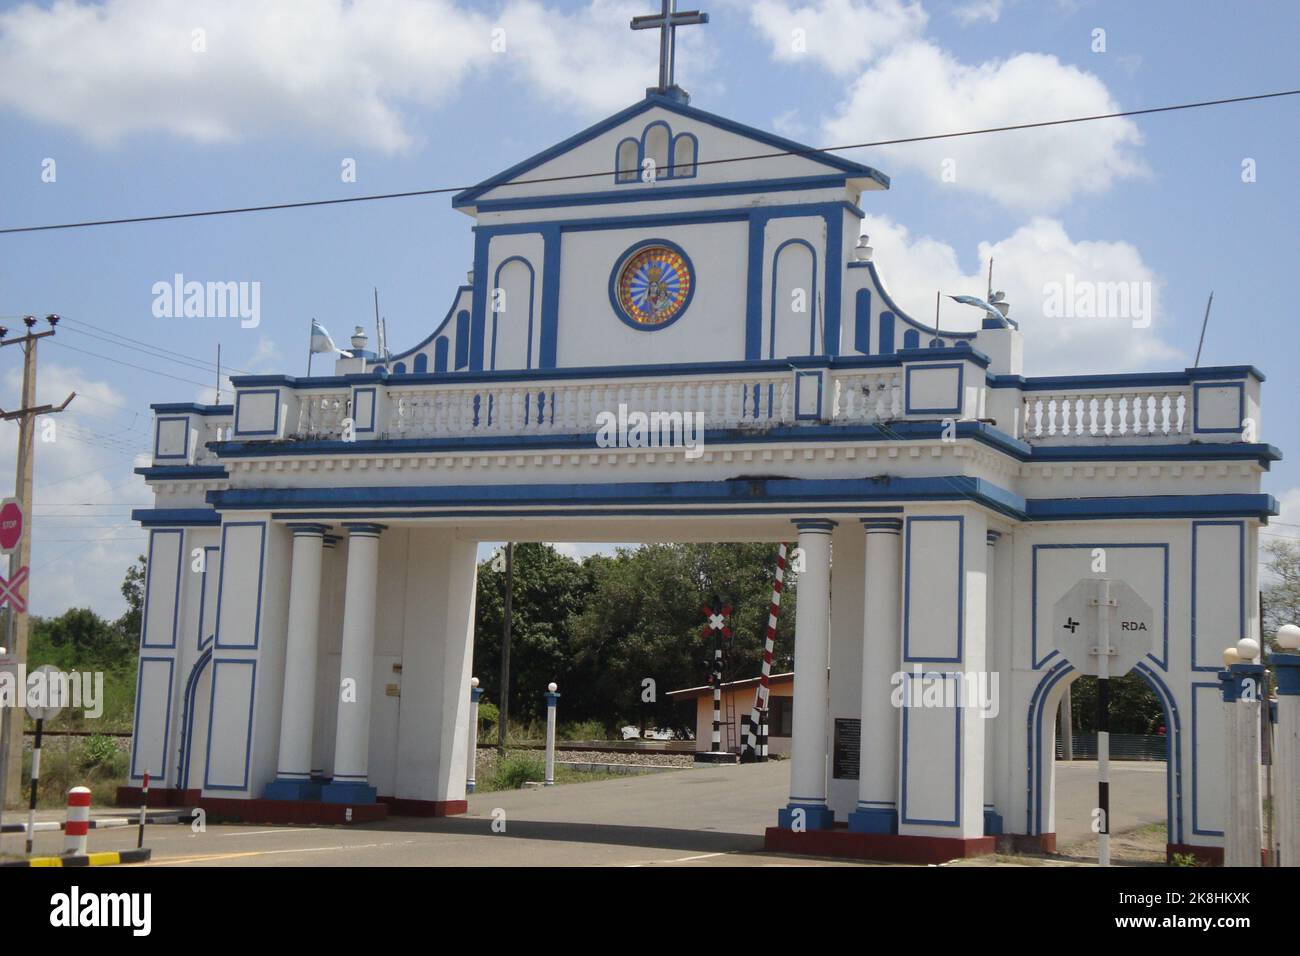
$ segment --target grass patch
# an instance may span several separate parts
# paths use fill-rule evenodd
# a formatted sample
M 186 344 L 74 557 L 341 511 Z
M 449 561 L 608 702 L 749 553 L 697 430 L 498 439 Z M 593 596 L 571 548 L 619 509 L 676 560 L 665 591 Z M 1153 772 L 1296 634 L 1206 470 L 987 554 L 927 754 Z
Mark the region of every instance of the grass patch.
M 86 737 L 45 738 L 42 748 L 41 773 L 38 783 L 37 804 L 39 808 L 56 808 L 66 806 L 67 792 L 75 786 L 88 786 L 92 792 L 92 806 L 112 806 L 115 802 L 117 786 L 125 785 L 128 770 L 126 752 L 120 747 L 117 739 L 99 733 Z M 25 796 L 30 786 L 31 752 L 25 752 L 23 762 L 23 791 Z

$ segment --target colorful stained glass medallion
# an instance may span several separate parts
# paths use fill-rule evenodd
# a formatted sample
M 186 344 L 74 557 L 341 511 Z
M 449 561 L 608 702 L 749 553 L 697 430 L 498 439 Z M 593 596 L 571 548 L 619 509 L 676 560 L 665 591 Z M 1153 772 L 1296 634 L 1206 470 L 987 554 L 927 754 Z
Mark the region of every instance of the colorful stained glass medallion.
M 666 324 L 678 316 L 688 301 L 693 279 L 689 265 L 682 254 L 663 246 L 652 246 L 637 251 L 623 266 L 617 280 L 618 302 L 628 318 L 635 324 L 652 328 Z

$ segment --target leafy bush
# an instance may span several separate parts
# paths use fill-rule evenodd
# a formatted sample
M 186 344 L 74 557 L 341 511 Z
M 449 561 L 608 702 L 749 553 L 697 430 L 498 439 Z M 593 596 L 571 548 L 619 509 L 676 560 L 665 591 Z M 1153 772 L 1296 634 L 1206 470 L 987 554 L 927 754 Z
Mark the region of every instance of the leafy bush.
M 493 727 L 499 722 L 499 710 L 497 706 L 489 701 L 480 700 L 478 714 L 481 727 Z
M 125 756 L 114 739 L 105 735 L 96 733 L 84 739 L 80 749 L 79 767 L 86 772 L 98 771 L 104 775 L 115 776 L 124 770 Z
M 510 754 L 496 768 L 490 789 L 498 790 L 521 789 L 526 782 L 544 780 L 545 766 L 542 758 L 531 754 Z
M 557 736 L 560 740 L 579 741 L 601 741 L 610 739 L 607 726 L 600 720 L 588 720 L 561 724 L 557 729 Z

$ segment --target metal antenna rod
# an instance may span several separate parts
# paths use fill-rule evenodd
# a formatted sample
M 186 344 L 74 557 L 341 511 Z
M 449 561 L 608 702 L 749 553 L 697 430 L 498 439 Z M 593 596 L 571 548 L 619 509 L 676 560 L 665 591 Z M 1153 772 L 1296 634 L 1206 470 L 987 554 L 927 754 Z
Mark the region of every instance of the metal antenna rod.
M 1206 307 L 1199 339 L 1198 346 L 1194 363 L 1194 368 L 1198 367 L 1207 326 L 1214 293 L 1211 291 Z

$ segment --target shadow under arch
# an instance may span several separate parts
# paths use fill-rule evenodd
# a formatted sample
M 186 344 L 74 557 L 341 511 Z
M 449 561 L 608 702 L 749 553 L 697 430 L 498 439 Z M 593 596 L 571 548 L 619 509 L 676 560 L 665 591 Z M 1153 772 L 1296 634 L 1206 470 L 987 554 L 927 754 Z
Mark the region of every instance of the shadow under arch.
M 1060 701 L 1067 687 L 1082 675 L 1062 656 L 1044 674 L 1030 699 L 1026 725 L 1028 748 L 1027 779 L 1026 834 L 1042 834 L 1043 817 L 1044 729 L 1045 721 L 1054 721 Z M 1133 669 L 1153 690 L 1160 702 L 1165 718 L 1166 738 L 1166 843 L 1183 843 L 1183 808 L 1181 781 L 1182 730 L 1180 716 L 1175 699 L 1168 687 L 1147 661 L 1143 659 Z

